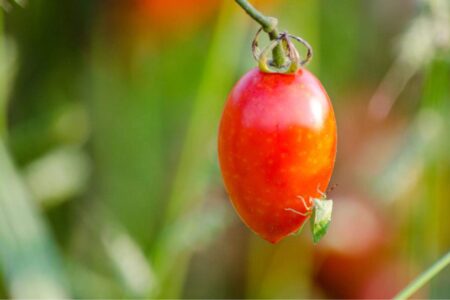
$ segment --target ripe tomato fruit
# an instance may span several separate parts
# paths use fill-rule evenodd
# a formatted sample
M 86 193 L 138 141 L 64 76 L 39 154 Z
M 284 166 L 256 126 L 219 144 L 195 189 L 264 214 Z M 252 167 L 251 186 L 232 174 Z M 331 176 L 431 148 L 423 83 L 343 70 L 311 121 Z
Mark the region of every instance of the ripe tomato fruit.
M 334 165 L 337 139 L 335 116 L 329 97 L 319 81 L 308 71 L 302 68 L 293 74 L 264 73 L 257 69 L 252 69 L 238 82 L 230 94 L 224 109 L 220 125 L 218 147 L 220 165 L 226 189 L 235 208 L 242 219 L 250 228 L 271 243 L 275 243 L 284 237 L 299 230 L 308 218 L 314 198 L 321 198 L 321 193 L 325 192 L 331 176 Z

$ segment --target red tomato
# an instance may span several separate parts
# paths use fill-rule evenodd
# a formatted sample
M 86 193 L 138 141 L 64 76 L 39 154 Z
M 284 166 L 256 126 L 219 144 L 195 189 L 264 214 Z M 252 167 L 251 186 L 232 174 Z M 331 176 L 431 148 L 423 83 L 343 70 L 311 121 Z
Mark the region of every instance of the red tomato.
M 246 224 L 270 243 L 276 243 L 285 236 L 295 232 L 300 228 L 308 217 L 305 215 L 312 204 L 312 198 L 319 198 L 326 189 L 330 179 L 334 165 L 337 139 L 335 117 L 329 97 L 318 80 L 308 70 L 302 69 L 293 75 L 264 73 L 255 68 L 249 72 L 239 81 L 230 94 L 223 113 L 219 133 L 219 157 L 221 169 L 227 191 L 236 210 Z

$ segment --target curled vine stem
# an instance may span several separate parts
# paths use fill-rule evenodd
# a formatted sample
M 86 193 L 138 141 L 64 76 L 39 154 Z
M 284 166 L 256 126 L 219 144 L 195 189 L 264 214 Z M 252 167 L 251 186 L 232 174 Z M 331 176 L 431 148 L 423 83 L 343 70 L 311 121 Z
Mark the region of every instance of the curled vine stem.
M 291 34 L 287 34 L 289 38 L 291 38 L 297 41 L 302 44 L 307 49 L 307 53 L 306 56 L 304 60 L 300 62 L 301 67 L 302 66 L 306 64 L 312 59 L 313 55 L 313 50 L 311 46 L 307 41 L 302 38 Z
M 259 67 L 263 72 L 272 73 L 286 73 L 290 74 L 296 72 L 300 66 L 307 64 L 311 59 L 313 55 L 312 47 L 303 39 L 297 36 L 284 32 L 282 33 L 262 50 L 259 47 L 259 36 L 263 29 L 261 27 L 256 33 L 252 43 L 252 50 L 253 56 L 258 62 Z M 276 65 L 273 61 L 269 59 L 270 52 L 276 47 L 281 46 L 286 52 L 288 59 L 286 63 L 280 66 Z M 305 59 L 301 60 L 298 52 L 291 40 L 292 39 L 302 44 L 307 50 Z

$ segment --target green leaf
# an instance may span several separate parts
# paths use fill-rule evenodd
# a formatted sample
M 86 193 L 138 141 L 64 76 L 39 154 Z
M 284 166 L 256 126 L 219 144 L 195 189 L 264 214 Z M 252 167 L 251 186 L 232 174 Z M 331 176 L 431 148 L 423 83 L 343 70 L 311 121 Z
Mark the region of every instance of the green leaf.
M 64 270 L 62 258 L 56 243 L 42 214 L 31 196 L 27 187 L 15 166 L 3 139 L 0 136 L 0 270 L 3 274 L 8 291 L 12 298 L 45 298 L 60 299 L 67 298 L 68 292 L 68 283 Z
M 314 204 L 313 213 L 310 220 L 311 222 L 311 227 L 313 238 L 314 243 L 319 242 L 322 237 L 326 234 L 331 221 L 331 217 L 333 204 L 333 201 L 328 199 L 320 199 L 314 198 L 313 200 Z

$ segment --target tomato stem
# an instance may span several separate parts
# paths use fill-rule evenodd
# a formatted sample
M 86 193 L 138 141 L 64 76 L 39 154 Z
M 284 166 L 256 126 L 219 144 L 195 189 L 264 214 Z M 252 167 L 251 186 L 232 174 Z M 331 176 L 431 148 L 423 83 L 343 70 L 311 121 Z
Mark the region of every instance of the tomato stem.
M 278 19 L 264 15 L 253 6 L 246 0 L 235 0 L 237 4 L 241 6 L 248 15 L 253 19 L 260 24 L 263 29 L 269 36 L 270 40 L 274 40 L 278 39 L 280 35 L 277 27 Z M 273 58 L 273 62 L 276 67 L 280 68 L 284 65 L 286 61 L 286 57 L 282 46 L 279 44 L 274 47 L 272 52 Z
M 428 269 L 420 275 L 404 289 L 393 298 L 395 299 L 407 299 L 410 297 L 430 280 L 447 266 L 450 264 L 450 252 L 447 252 L 442 258 L 437 261 Z

